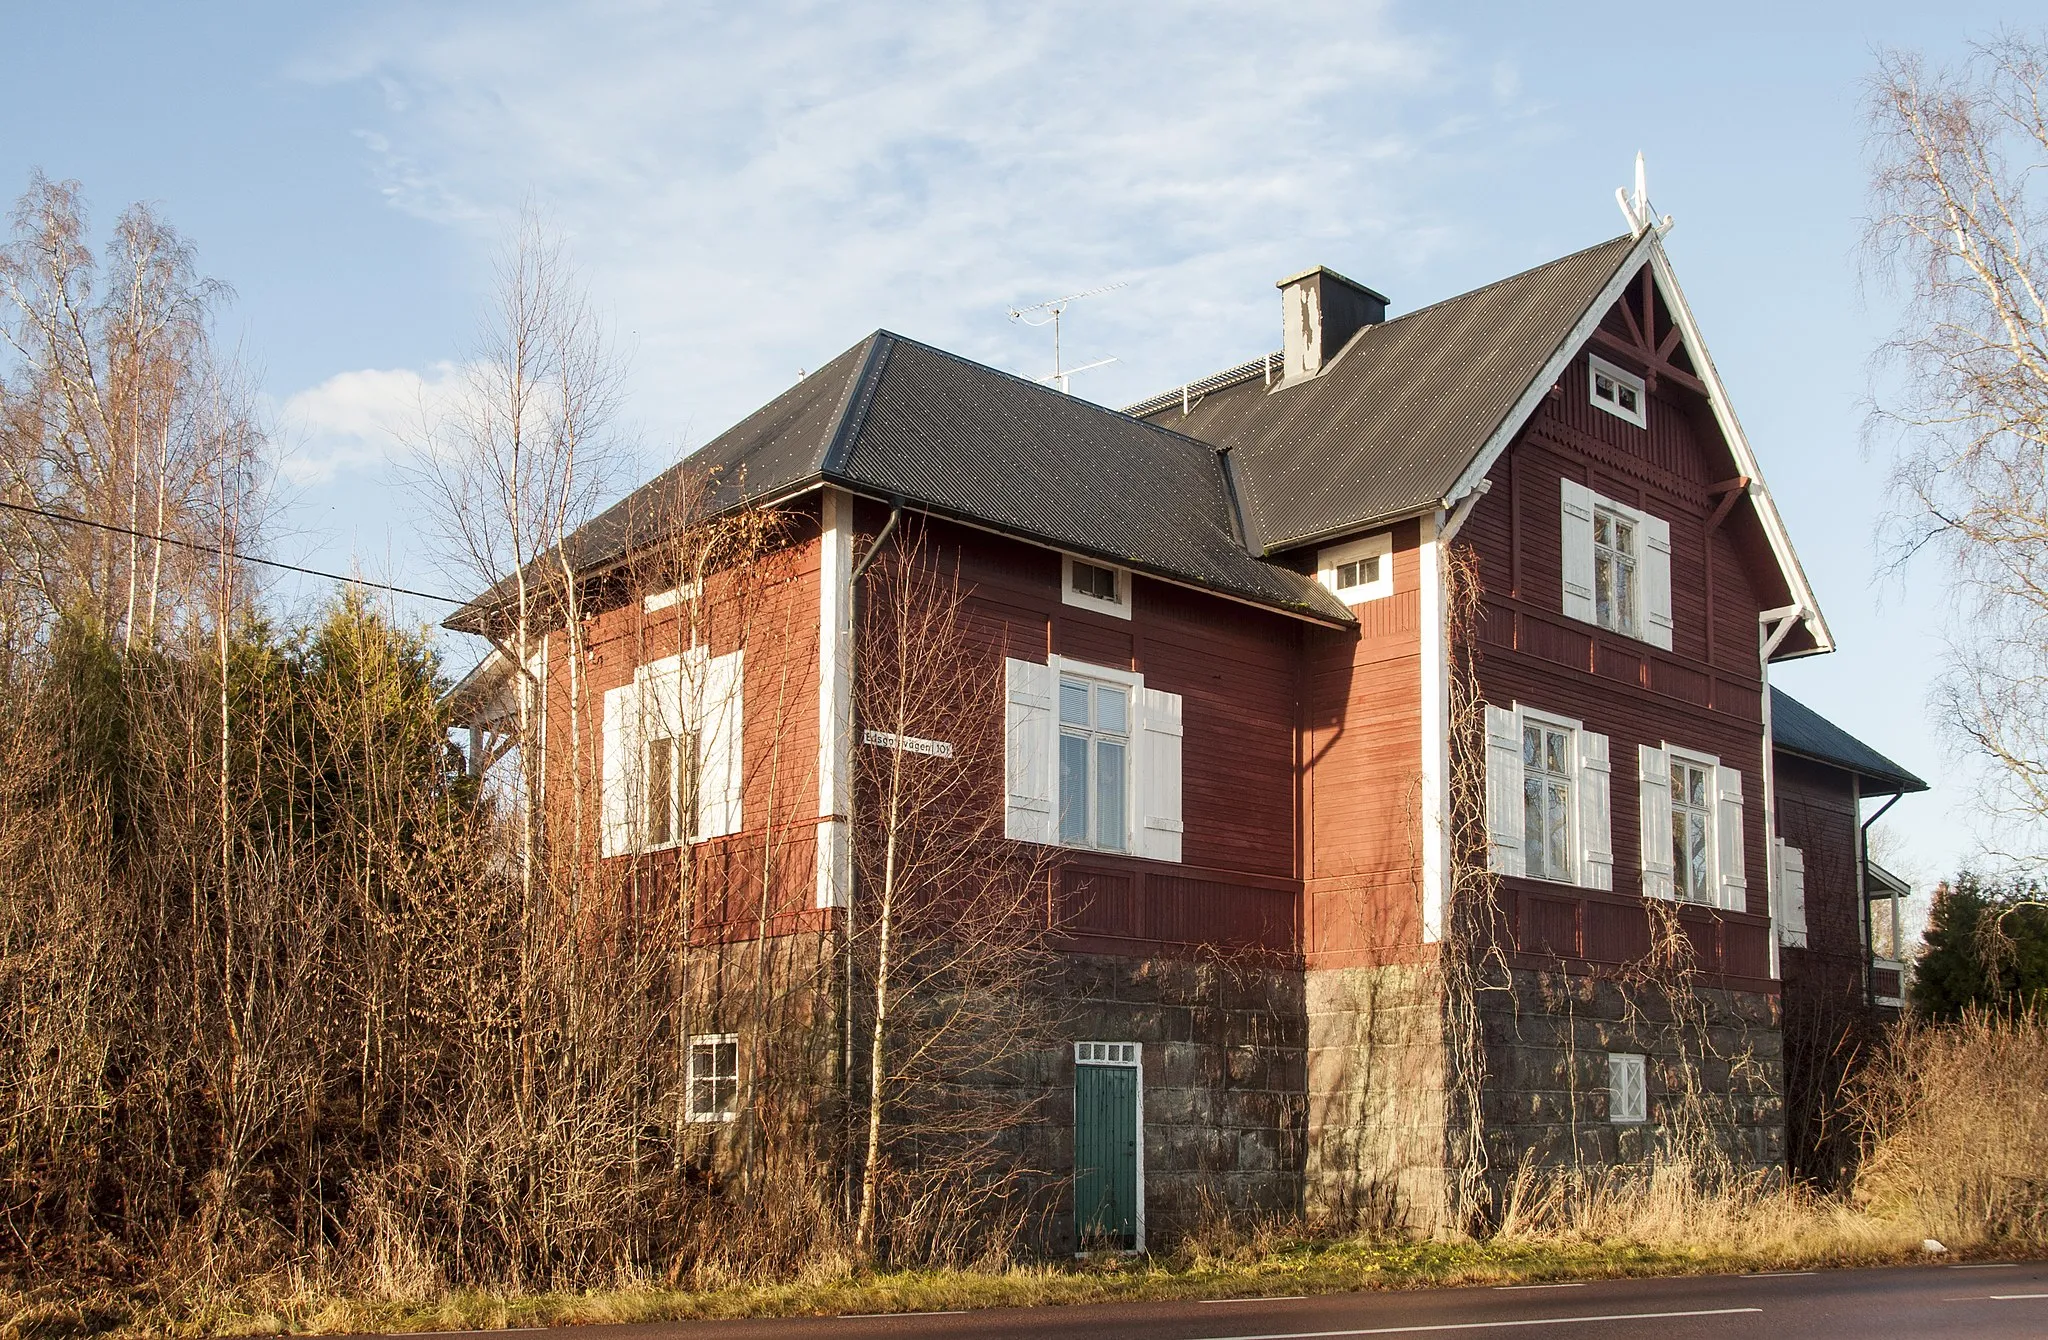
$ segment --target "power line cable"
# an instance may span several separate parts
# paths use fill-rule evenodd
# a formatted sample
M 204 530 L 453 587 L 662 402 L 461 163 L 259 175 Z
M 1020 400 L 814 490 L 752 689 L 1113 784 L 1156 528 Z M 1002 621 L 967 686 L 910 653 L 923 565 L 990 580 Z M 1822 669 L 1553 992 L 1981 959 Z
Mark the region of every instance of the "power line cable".
M 468 604 L 466 600 L 406 588 L 390 584 L 248 555 L 175 537 L 148 533 L 123 526 L 22 504 L 0 500 L 1 509 L 170 545 L 202 553 L 325 579 L 458 606 Z

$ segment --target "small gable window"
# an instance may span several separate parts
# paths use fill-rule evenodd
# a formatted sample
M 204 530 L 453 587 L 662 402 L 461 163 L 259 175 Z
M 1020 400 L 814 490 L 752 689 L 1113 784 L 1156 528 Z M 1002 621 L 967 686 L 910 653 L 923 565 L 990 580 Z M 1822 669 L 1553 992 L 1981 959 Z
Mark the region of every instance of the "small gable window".
M 1392 594 L 1391 534 L 1382 533 L 1321 551 L 1318 556 L 1318 580 L 1347 605 L 1356 605 Z
M 1592 404 L 1639 427 L 1646 427 L 1646 388 L 1644 380 L 1596 356 L 1589 356 L 1589 390 Z
M 1065 604 L 1127 619 L 1131 617 L 1130 594 L 1130 573 L 1125 569 L 1091 562 L 1069 556 L 1063 556 L 1062 598 Z

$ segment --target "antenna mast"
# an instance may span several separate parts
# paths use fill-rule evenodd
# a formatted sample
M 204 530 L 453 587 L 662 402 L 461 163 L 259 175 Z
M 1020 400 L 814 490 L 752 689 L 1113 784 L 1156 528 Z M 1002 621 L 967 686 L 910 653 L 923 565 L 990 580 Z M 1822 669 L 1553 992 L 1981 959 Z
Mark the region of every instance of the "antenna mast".
M 1048 376 L 1037 379 L 1043 383 L 1056 383 L 1063 393 L 1070 393 L 1070 377 L 1078 373 L 1100 367 L 1118 360 L 1113 356 L 1075 367 L 1064 367 L 1062 363 L 1061 332 L 1061 319 L 1067 305 L 1079 299 L 1113 291 L 1128 285 L 1126 281 L 1072 294 L 1025 307 L 1008 309 L 1009 318 L 1031 327 L 1052 326 L 1054 351 L 1053 372 Z

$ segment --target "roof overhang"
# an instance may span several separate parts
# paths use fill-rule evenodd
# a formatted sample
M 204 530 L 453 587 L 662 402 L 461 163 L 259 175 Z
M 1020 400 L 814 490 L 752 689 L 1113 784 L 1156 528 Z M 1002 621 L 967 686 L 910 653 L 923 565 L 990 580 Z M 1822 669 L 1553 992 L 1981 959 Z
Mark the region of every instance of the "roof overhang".
M 1709 405 L 1742 474 L 1754 482 L 1748 494 L 1774 559 L 1813 645 L 1774 654 L 1775 661 L 1834 651 L 1835 644 L 1750 445 L 1735 414 L 1662 245 L 1665 228 L 1647 229 L 1508 413 L 1437 507 L 1450 508 L 1479 486 L 1533 416 L 1541 402 L 1645 265 L 1650 265 L 1708 394 Z M 1315 536 L 1289 542 L 1288 547 L 1314 542 Z

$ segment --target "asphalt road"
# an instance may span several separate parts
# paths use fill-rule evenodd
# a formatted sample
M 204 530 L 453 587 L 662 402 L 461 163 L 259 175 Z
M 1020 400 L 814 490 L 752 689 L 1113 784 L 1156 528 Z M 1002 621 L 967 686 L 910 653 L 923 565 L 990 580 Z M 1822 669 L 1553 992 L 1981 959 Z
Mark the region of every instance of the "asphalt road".
M 1966 1337 L 2048 1337 L 2048 1262 L 1972 1265 L 1590 1282 L 1583 1284 L 1351 1294 L 1195 1303 L 1143 1303 L 858 1317 L 725 1321 L 588 1328 L 577 1333 L 586 1340 L 860 1340 L 898 1336 L 921 1340 L 1066 1340 L 1088 1336 L 1135 1340 L 1321 1340 L 1373 1336 L 1526 1337 L 1530 1340 L 1639 1340 L 1807 1340 Z

